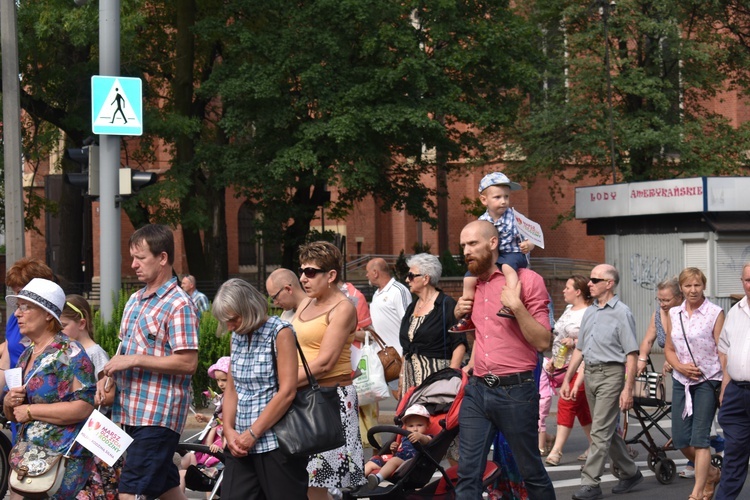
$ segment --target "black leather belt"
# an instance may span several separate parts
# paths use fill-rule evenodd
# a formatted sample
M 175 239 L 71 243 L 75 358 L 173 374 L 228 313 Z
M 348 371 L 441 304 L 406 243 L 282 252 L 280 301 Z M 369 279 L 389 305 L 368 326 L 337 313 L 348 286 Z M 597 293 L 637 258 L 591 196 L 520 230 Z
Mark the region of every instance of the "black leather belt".
M 474 378 L 491 388 L 498 386 L 506 386 L 517 385 L 534 380 L 533 372 L 531 371 L 524 372 L 501 376 L 497 376 L 492 374 L 487 374 L 483 376 L 475 376 Z

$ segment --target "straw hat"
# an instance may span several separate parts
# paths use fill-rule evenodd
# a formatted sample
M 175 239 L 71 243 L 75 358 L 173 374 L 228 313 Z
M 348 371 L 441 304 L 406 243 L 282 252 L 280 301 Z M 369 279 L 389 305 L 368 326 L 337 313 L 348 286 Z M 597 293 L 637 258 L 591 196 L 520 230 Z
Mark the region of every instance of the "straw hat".
M 12 309 L 16 309 L 18 299 L 22 299 L 32 303 L 40 307 L 49 313 L 60 323 L 60 315 L 65 303 L 65 294 L 61 287 L 52 281 L 40 278 L 34 278 L 16 295 L 6 295 L 6 302 Z

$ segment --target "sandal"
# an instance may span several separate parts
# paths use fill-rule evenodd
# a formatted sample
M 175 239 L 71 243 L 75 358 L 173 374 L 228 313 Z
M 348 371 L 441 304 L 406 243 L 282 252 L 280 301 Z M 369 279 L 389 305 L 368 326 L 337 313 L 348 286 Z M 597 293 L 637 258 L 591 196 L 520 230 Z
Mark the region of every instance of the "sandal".
M 580 461 L 586 461 L 588 457 L 588 449 L 585 451 L 577 457 L 577 460 Z
M 563 455 L 562 452 L 561 452 L 554 449 L 552 450 L 551 450 L 545 461 L 547 465 L 555 466 L 559 465 Z
M 703 492 L 703 500 L 712 500 L 715 493 L 715 490 L 720 480 L 721 470 L 714 466 L 710 466 L 708 476 Z

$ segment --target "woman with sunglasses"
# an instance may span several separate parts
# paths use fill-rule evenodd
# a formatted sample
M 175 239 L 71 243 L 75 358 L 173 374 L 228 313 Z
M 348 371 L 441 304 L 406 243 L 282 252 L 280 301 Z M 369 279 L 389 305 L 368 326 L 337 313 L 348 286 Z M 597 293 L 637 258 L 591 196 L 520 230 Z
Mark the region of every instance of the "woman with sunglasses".
M 721 307 L 709 301 L 704 294 L 707 279 L 699 268 L 689 267 L 680 272 L 679 281 L 685 301 L 679 306 L 669 310 L 669 321 L 666 326 L 665 358 L 673 368 L 672 415 L 672 436 L 674 449 L 679 449 L 690 461 L 694 462 L 695 476 L 694 488 L 689 498 L 693 500 L 711 500 L 720 476 L 720 470 L 711 465 L 710 444 L 711 426 L 718 404 L 715 392 L 721 385 L 723 374 L 717 346 L 725 315 Z
M 346 439 L 346 446 L 311 456 L 307 469 L 309 476 L 308 499 L 328 499 L 328 489 L 354 488 L 365 483 L 363 446 L 360 438 L 358 415 L 358 401 L 351 377 L 350 349 L 357 323 L 356 308 L 340 290 L 343 259 L 338 248 L 327 242 L 314 242 L 301 247 L 299 252 L 300 270 L 300 282 L 308 297 L 300 303 L 292 323 L 311 371 L 321 386 L 337 386 L 340 400 L 340 413 Z M 298 388 L 308 384 L 306 373 L 300 364 L 298 371 Z
M 402 372 L 400 395 L 411 387 L 419 385 L 431 374 L 446 367 L 460 369 L 467 349 L 467 341 L 464 333 L 449 333 L 448 329 L 455 324 L 454 308 L 457 302 L 437 287 L 442 271 L 441 263 L 436 256 L 424 253 L 420 253 L 406 260 L 408 267 L 407 282 L 411 291 L 417 298 L 408 307 L 402 320 L 400 331 L 400 342 L 405 356 Z

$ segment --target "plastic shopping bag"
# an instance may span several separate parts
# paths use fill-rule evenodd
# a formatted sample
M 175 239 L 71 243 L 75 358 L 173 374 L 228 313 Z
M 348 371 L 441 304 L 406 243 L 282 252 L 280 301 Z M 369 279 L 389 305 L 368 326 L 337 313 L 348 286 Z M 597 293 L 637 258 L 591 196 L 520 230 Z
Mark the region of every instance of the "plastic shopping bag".
M 358 364 L 358 368 L 361 374 L 353 380 L 358 397 L 359 405 L 367 405 L 388 398 L 390 393 L 385 378 L 383 366 L 377 354 L 378 347 L 371 340 L 369 332 L 366 332 L 366 337 L 360 352 L 361 356 Z

